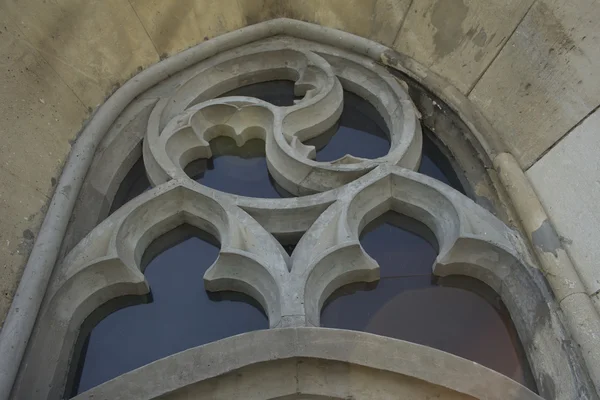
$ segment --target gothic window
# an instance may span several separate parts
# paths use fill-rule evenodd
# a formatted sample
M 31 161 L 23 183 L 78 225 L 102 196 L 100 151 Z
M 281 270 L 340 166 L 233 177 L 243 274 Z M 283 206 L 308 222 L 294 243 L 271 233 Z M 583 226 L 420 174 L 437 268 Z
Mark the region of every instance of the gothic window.
M 359 45 L 337 46 L 280 35 L 234 44 L 217 54 L 206 42 L 207 56 L 161 77 L 165 80 L 138 94 L 105 134 L 81 191 L 58 262 L 13 392 L 19 398 L 78 399 L 123 397 L 135 389 L 137 398 L 164 398 L 188 390 L 217 390 L 212 378 L 237 379 L 265 368 L 283 371 L 288 362 L 307 362 L 305 368 L 319 368 L 320 361 L 336 369 L 341 362 L 361 377 L 377 371 L 434 384 L 465 396 L 481 397 L 486 384 L 501 388 L 494 398 L 536 399 L 554 390 L 573 391 L 579 379 L 556 367 L 572 353 L 534 326 L 542 317 L 546 328 L 562 333 L 554 304 L 518 233 L 507 225 L 493 188 L 482 176 L 487 172 L 469 140 L 456 139 L 463 123 L 438 99 L 429 103 L 424 87 L 384 67 Z M 478 375 L 482 385 L 462 385 L 468 378 L 427 377 L 428 369 Z M 560 389 L 549 388 L 559 374 L 569 384 Z M 339 398 L 316 389 L 311 395 Z M 431 360 L 428 367 L 412 368 L 424 360 Z M 466 169 L 463 156 L 476 160 Z M 289 396 L 305 394 L 298 388 Z

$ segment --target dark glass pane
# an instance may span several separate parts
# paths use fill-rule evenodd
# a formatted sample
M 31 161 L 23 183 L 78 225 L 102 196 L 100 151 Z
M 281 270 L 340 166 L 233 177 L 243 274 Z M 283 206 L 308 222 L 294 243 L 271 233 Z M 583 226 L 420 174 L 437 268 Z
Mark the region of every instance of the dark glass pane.
M 249 297 L 236 293 L 220 293 L 210 294 L 204 290 L 203 275 L 218 256 L 219 246 L 203 239 L 207 236 L 197 230 L 184 226 L 160 238 L 151 245 L 148 251 L 151 255 L 166 245 L 172 245 L 178 239 L 178 243 L 156 256 L 147 266 L 145 274 L 151 288 L 151 302 L 123 308 L 109 315 L 98 323 L 91 332 L 79 366 L 80 377 L 75 377 L 74 394 L 80 393 L 131 370 L 180 351 L 244 332 L 268 328 L 268 320 L 259 305 Z
M 137 162 L 133 165 L 121 183 L 113 199 L 109 215 L 128 202 L 139 195 L 148 190 L 152 187 L 147 177 L 142 156 L 140 157 Z
M 218 97 L 237 96 L 243 96 L 254 97 L 280 107 L 293 106 L 295 99 L 301 98 L 294 95 L 294 82 L 286 80 L 275 80 L 248 85 L 238 88 L 223 94 Z
M 328 132 L 306 142 L 315 146 L 317 150 L 316 161 L 334 161 L 348 154 L 358 157 L 373 159 L 381 157 L 387 154 L 390 146 L 389 135 L 386 123 L 374 107 L 367 101 L 357 95 L 344 90 L 344 108 L 337 125 Z
M 422 157 L 420 166 L 418 172 L 436 179 L 452 187 L 462 193 L 465 194 L 464 188 L 452 166 L 451 162 L 441 150 L 434 142 L 432 138 L 433 134 L 426 129 L 423 129 L 423 138 Z
M 292 195 L 279 186 L 269 174 L 264 151 L 264 141 L 257 139 L 247 141 L 243 146 L 238 147 L 233 139 L 226 137 L 218 137 L 210 142 L 213 157 L 207 160 L 203 159 L 192 162 L 185 168 L 185 172 L 193 179 L 206 186 L 222 191 L 234 194 L 252 197 L 271 198 L 291 197 Z
M 369 255 L 379 262 L 381 269 L 381 280 L 374 284 L 354 284 L 340 289 L 326 302 L 321 317 L 321 326 L 363 331 L 413 342 L 439 349 L 479 363 L 495 370 L 535 390 L 534 384 L 513 326 L 505 312 L 496 308 L 477 293 L 464 288 L 440 286 L 432 273 L 432 266 L 437 255 L 436 244 L 422 238 L 415 233 L 423 234 L 431 240 L 433 236 L 424 226 L 406 217 L 400 217 L 393 213 L 386 213 L 365 228 L 361 243 Z M 400 223 L 408 229 L 399 228 Z

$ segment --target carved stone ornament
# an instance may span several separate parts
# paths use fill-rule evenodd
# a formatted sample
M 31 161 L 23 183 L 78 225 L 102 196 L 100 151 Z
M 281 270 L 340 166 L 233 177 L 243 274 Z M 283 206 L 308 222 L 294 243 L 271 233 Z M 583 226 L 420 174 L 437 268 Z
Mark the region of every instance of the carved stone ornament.
M 390 209 L 423 222 L 435 235 L 440 251 L 432 270 L 439 276 L 458 274 L 477 278 L 493 288 L 502 298 L 514 321 L 538 382 L 545 376 L 559 377 L 566 384 L 555 393 L 575 393 L 579 384 L 563 367 L 575 362 L 569 346 L 534 328 L 539 315 L 552 334 L 563 329 L 554 304 L 545 302 L 533 313 L 522 292 L 539 293 L 541 276 L 529 262 L 518 235 L 488 211 L 449 186 L 413 171 L 420 165 L 422 139 L 418 113 L 401 81 L 369 57 L 323 44 L 279 35 L 254 42 L 216 55 L 186 69 L 139 96 L 113 125 L 92 166 L 104 165 L 103 172 L 90 172 L 82 196 L 94 189 L 111 200 L 119 180 L 138 155 L 142 136 L 144 167 L 154 188 L 140 195 L 100 222 L 61 259 L 49 286 L 14 393 L 21 399 L 58 399 L 62 396 L 73 348 L 83 321 L 97 307 L 119 296 L 148 294 L 149 288 L 140 267 L 143 254 L 154 239 L 186 222 L 211 234 L 221 243 L 220 256 L 204 276 L 206 291 L 234 290 L 250 295 L 263 306 L 272 327 L 282 330 L 246 334 L 174 355 L 110 381 L 76 397 L 80 399 L 150 399 L 252 363 L 282 362 L 292 357 L 324 358 L 334 362 L 358 363 L 367 368 L 424 379 L 422 374 L 397 370 L 399 361 L 333 357 L 319 338 L 336 341 L 332 330 L 318 336 L 322 304 L 334 290 L 352 282 L 371 282 L 379 279 L 379 265 L 363 249 L 358 239 L 363 226 Z M 222 135 L 233 139 L 239 147 L 252 138 L 264 141 L 269 173 L 282 188 L 299 197 L 280 199 L 252 198 L 225 193 L 202 185 L 187 176 L 183 169 L 192 161 L 212 157 L 209 141 Z M 390 151 L 378 159 L 363 159 L 348 155 L 332 162 L 315 162 L 315 148 L 305 142 L 323 134 L 337 122 L 343 109 L 343 90 L 351 91 L 371 103 L 382 116 L 390 135 Z M 477 398 L 500 399 L 538 399 L 537 395 L 495 372 L 437 350 L 357 332 L 345 334 L 346 344 L 363 342 L 380 352 L 386 347 L 397 358 L 399 349 L 429 355 L 432 364 L 414 361 L 443 372 L 441 365 L 456 365 L 478 376 L 484 386 L 465 385 L 465 376 L 458 380 L 431 376 L 425 380 Z M 294 81 L 298 99 L 293 106 L 279 107 L 252 97 L 217 97 L 247 84 L 282 79 Z M 214 375 L 182 359 L 206 356 L 213 351 L 236 360 L 233 368 L 217 363 Z M 265 356 L 234 356 L 236 346 L 249 346 L 253 339 Z M 274 236 L 302 236 L 291 257 Z M 161 386 L 154 383 L 163 372 L 179 378 Z M 312 391 L 312 395 L 336 396 L 340 394 Z M 292 341 L 291 347 L 285 349 L 277 340 Z M 546 293 L 530 295 L 544 300 Z

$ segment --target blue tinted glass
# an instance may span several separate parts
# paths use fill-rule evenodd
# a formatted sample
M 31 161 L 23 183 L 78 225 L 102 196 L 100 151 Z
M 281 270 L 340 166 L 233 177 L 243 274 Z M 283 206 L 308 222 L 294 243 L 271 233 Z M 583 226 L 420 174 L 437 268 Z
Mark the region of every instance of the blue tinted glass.
M 151 302 L 123 308 L 109 315 L 98 323 L 91 332 L 80 363 L 79 385 L 75 384 L 75 393 L 80 393 L 131 370 L 180 351 L 248 331 L 268 328 L 268 320 L 256 302 L 244 295 L 233 293 L 209 293 L 204 290 L 203 275 L 218 256 L 219 247 L 196 236 L 190 236 L 188 232 L 198 232 L 188 227 L 180 227 L 178 231 L 165 235 L 171 242 L 174 234 L 184 235 L 184 240 L 158 255 L 146 266 L 145 275 L 151 287 Z
M 339 159 L 347 154 L 362 158 L 373 159 L 381 157 L 388 153 L 390 145 L 388 129 L 382 117 L 369 102 L 350 92 L 344 90 L 344 108 L 338 123 L 333 129 L 307 142 L 315 146 L 317 150 L 316 161 L 333 161 Z
M 423 235 L 431 240 L 433 236 L 426 228 L 415 221 L 389 212 L 366 226 L 361 239 L 362 246 L 381 266 L 381 279 L 378 283 L 349 285 L 335 292 L 324 306 L 321 317 L 321 326 L 363 331 L 413 342 L 439 349 L 480 363 L 536 390 L 514 329 L 509 319 L 478 294 L 463 288 L 441 286 L 432 274 L 432 267 L 437 255 L 436 245 L 418 235 Z M 410 229 L 401 229 L 399 225 L 405 226 Z
M 292 195 L 279 186 L 269 174 L 264 151 L 264 141 L 256 139 L 247 141 L 243 146 L 238 147 L 233 139 L 226 137 L 219 137 L 210 142 L 213 155 L 211 159 L 196 160 L 186 167 L 185 171 L 191 178 L 204 185 L 224 192 L 251 197 L 272 198 L 291 197 Z
M 186 173 L 198 182 L 215 189 L 244 196 L 268 198 L 291 197 L 289 193 L 277 185 L 269 174 L 264 152 L 264 142 L 257 140 L 249 141 L 241 147 L 237 147 L 232 139 L 222 137 L 210 141 L 213 157 L 209 160 L 197 160 L 186 167 Z M 308 142 L 317 148 L 317 161 L 331 161 L 349 154 L 359 157 L 370 158 L 378 158 L 388 153 L 389 142 L 386 124 L 372 105 L 358 96 L 349 92 L 344 92 L 344 110 L 338 123 L 331 130 Z M 244 86 L 219 96 L 246 96 L 255 97 L 279 106 L 291 106 L 298 97 L 294 95 L 294 84 L 290 81 L 271 81 Z
M 423 138 L 422 157 L 420 166 L 418 172 L 436 179 L 452 187 L 462 193 L 465 194 L 464 188 L 452 166 L 450 161 L 433 141 L 434 134 L 425 128 L 423 131 Z
M 243 96 L 254 97 L 280 107 L 293 106 L 295 99 L 299 99 L 302 98 L 294 95 L 294 82 L 285 80 L 275 80 L 248 85 L 238 88 L 223 94 L 218 97 L 237 96 Z

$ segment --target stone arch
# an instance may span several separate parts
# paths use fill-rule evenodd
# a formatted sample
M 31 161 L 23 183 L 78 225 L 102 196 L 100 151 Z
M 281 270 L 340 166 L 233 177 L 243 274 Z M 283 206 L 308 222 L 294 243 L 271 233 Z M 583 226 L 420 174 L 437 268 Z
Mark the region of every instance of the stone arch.
M 239 290 L 257 290 L 272 309 L 279 307 L 280 319 L 272 318 L 271 325 L 296 335 L 302 326 L 315 325 L 324 294 L 347 281 L 377 279 L 377 266 L 364 255 L 357 240 L 359 221 L 353 220 L 349 210 L 359 202 L 365 203 L 357 209 L 375 213 L 393 203 L 434 227 L 443 250 L 436 272 L 441 275 L 461 272 L 487 281 L 505 297 L 517 324 L 526 325 L 519 332 L 534 344 L 528 350 L 543 395 L 556 394 L 556 398 L 594 398 L 593 390 L 577 349 L 562 344 L 570 342 L 570 335 L 563 326 L 561 314 L 542 274 L 534 272 L 520 238 L 492 215 L 444 186 L 398 166 L 368 164 L 368 170 L 362 170 L 348 181 L 329 183 L 318 190 L 330 190 L 303 198 L 262 201 L 220 194 L 216 191 L 197 187 L 166 173 L 165 182 L 115 213 L 90 233 L 90 238 L 129 216 L 135 202 L 148 204 L 164 193 L 185 192 L 204 199 L 204 205 L 226 205 L 229 216 L 235 215 L 244 229 L 250 228 L 270 249 L 258 255 L 242 241 L 236 242 L 237 248 L 226 254 L 236 262 L 242 259 L 267 271 L 273 281 L 264 286 L 265 280 L 259 278 L 249 287 L 250 276 L 242 279 L 226 264 L 206 280 L 209 285 L 214 284 L 217 290 L 227 287 Z M 136 96 L 141 100 L 151 99 L 174 82 L 140 93 L 171 74 L 224 50 L 277 34 L 296 34 L 308 26 L 283 19 L 279 24 L 270 22 L 239 33 L 227 35 L 201 46 L 199 51 L 192 51 L 165 61 L 163 67 L 141 73 L 103 106 L 80 140 L 78 148 L 88 146 L 93 151 L 107 128 L 113 123 L 117 113 Z M 300 40 L 304 45 L 327 46 L 340 44 L 345 52 L 355 51 L 373 65 L 375 60 L 400 68 L 398 58 L 385 47 L 349 35 L 340 43 L 335 32 L 319 30 L 323 35 L 316 44 Z M 50 214 L 57 212 L 68 218 L 76 198 L 65 194 L 67 181 L 75 186 L 68 188 L 78 193 L 84 173 L 75 172 L 80 166 L 87 170 L 92 157 L 89 152 L 82 165 L 68 165 L 59 188 L 65 199 L 52 208 Z M 117 241 L 116 236 L 96 242 L 99 254 L 112 245 L 117 256 L 123 257 L 125 265 L 134 265 L 141 250 L 128 246 L 126 234 Z M 305 232 L 305 236 L 290 260 L 269 234 L 296 234 Z M 430 208 L 424 210 L 409 192 L 394 189 L 403 185 L 425 193 L 440 201 L 445 214 L 438 215 Z M 50 286 L 44 307 L 51 303 L 53 290 L 61 289 L 60 275 L 79 264 L 68 265 L 85 252 L 73 250 L 64 259 Z M 316 279 L 317 274 L 327 272 L 325 257 L 342 262 L 353 257 L 359 260 L 353 270 L 331 275 L 324 280 Z M 491 250 L 498 256 L 502 268 L 495 268 L 492 262 L 474 262 L 468 250 L 473 247 L 480 252 Z M 37 387 L 57 391 L 47 377 L 41 377 L 37 385 L 16 385 L 15 392 L 17 396 Z M 48 246 L 54 246 L 48 258 L 54 263 L 59 244 L 51 240 L 43 243 L 32 257 L 34 263 Z M 477 131 L 472 134 L 479 139 L 478 145 L 490 154 L 499 151 Z M 413 152 L 404 166 L 414 168 L 418 158 Z M 540 331 L 530 320 L 543 315 L 543 326 Z M 21 381 L 26 382 L 34 372 L 21 369 Z M 293 190 L 298 193 L 303 189 L 318 191 L 310 187 L 301 187 L 302 179 Z M 567 362 L 571 370 L 556 370 L 562 361 Z M 535 302 L 525 295 L 527 289 L 535 293 Z M 512 278 L 520 282 L 512 288 L 506 287 Z M 317 40 L 315 30 L 303 38 Z M 373 205 L 365 193 L 374 190 Z M 68 221 L 62 221 L 58 232 L 63 233 Z M 37 346 L 37 330 L 30 347 Z M 408 71 L 411 76 L 419 76 L 413 69 Z M 406 100 L 404 110 L 413 107 Z M 465 207 L 475 215 L 465 215 Z M 238 231 L 230 234 L 232 238 L 238 237 Z M 197 210 L 185 210 L 193 216 Z M 351 168 L 340 165 L 339 171 Z M 291 152 L 282 141 L 281 147 Z M 46 329 L 42 322 L 37 329 Z M 274 292 L 280 297 L 272 300 Z M 320 234 L 325 240 L 319 242 Z

